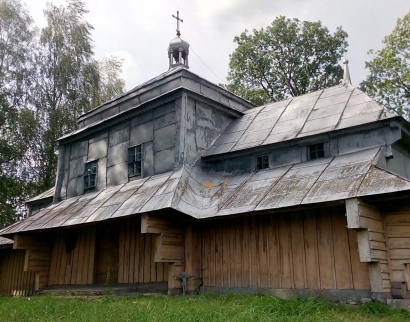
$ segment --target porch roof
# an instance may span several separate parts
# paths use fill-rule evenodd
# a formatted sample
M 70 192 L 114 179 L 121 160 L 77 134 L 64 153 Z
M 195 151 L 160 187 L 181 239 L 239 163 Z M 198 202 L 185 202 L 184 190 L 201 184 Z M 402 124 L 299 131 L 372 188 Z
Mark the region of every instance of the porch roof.
M 220 172 L 208 172 L 198 167 L 184 166 L 181 170 L 148 177 L 98 191 L 67 199 L 49 206 L 33 216 L 2 230 L 0 235 L 9 236 L 14 233 L 71 226 L 96 222 L 164 209 L 174 209 L 194 218 L 200 219 L 258 211 L 279 209 L 292 206 L 314 204 L 356 197 L 382 194 L 406 190 L 410 190 L 410 180 L 403 178 L 376 165 L 378 158 L 382 155 L 381 148 L 372 148 L 357 152 L 249 173 L 227 174 Z

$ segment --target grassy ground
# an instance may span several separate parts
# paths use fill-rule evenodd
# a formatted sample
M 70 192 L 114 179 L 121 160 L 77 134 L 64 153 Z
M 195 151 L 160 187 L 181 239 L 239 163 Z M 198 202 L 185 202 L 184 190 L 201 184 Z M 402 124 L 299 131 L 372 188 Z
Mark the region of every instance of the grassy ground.
M 14 298 L 0 297 L 0 321 L 124 321 L 204 321 L 208 322 L 219 321 L 227 322 L 232 321 L 362 321 L 410 321 L 410 313 L 403 310 L 393 310 L 381 304 L 372 302 L 357 306 L 353 308 L 314 298 L 302 299 L 293 298 L 285 299 L 266 296 L 253 296 L 231 295 L 224 296 L 208 295 L 189 297 L 115 297 L 108 295 L 98 299 L 62 298 L 43 296 L 28 298 Z

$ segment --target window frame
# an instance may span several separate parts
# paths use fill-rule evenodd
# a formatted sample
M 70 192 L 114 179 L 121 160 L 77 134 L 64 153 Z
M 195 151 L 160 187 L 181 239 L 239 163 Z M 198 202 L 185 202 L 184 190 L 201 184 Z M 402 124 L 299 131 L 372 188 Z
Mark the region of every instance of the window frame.
M 142 155 L 143 151 L 143 144 L 139 144 L 128 148 L 128 157 L 127 162 L 128 174 L 128 178 L 142 176 L 143 168 L 143 159 Z M 131 175 L 131 168 L 131 164 L 132 166 L 133 173 Z M 131 156 L 134 156 L 134 158 L 131 162 Z M 133 155 L 129 152 L 134 151 Z M 139 152 L 136 151 L 137 148 L 139 148 Z M 139 160 L 137 159 L 137 155 L 139 155 Z M 139 169 L 139 174 L 137 171 Z M 139 167 L 138 166 L 139 163 Z
M 85 163 L 83 179 L 84 189 L 85 191 L 90 190 L 96 188 L 97 184 L 98 176 L 98 160 L 95 160 Z M 92 178 L 94 175 L 94 185 L 91 185 L 92 181 L 93 182 Z M 96 172 L 91 172 L 94 167 L 95 171 Z M 91 166 L 94 164 L 96 165 L 93 167 Z M 86 179 L 87 181 L 87 185 L 89 186 L 86 186 Z
M 311 144 L 313 145 L 308 145 L 306 150 L 307 154 L 307 160 L 314 160 L 321 159 L 326 157 L 326 151 L 325 142 L 319 142 L 321 143 Z M 313 153 L 314 157 L 312 159 L 312 155 Z M 311 150 L 314 149 L 314 151 Z
M 257 171 L 268 169 L 270 168 L 269 159 L 269 154 L 263 154 L 265 155 L 260 155 L 256 156 L 256 165 L 255 167 Z M 261 160 L 260 164 L 261 166 L 260 168 L 259 165 L 259 160 Z M 265 156 L 267 160 L 264 160 Z

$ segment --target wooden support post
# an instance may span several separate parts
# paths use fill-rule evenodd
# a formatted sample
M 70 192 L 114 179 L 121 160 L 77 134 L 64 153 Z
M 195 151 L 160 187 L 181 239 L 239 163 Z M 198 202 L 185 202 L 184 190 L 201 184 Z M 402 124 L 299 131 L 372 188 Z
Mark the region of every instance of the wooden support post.
M 48 286 L 48 281 L 50 272 L 51 260 L 51 253 L 52 245 L 51 241 L 41 239 L 36 236 L 20 234 L 15 234 L 14 237 L 13 249 L 21 250 L 25 250 L 24 265 L 24 272 L 35 272 L 35 291 L 46 289 Z

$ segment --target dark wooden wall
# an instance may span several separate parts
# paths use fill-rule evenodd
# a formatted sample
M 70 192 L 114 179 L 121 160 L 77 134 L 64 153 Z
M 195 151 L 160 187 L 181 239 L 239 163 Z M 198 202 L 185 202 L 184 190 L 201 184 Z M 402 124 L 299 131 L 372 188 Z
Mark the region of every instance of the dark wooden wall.
M 0 293 L 5 295 L 20 296 L 30 296 L 34 293 L 35 287 L 35 272 L 24 272 L 25 250 L 11 250 L 0 250 Z
M 61 232 L 56 238 L 53 246 L 49 281 L 49 285 L 68 284 L 92 284 L 94 281 L 94 264 L 95 258 L 96 226 L 86 226 L 88 227 L 75 228 L 79 230 L 74 231 L 70 229 Z M 67 244 L 67 239 L 69 239 L 75 244 L 71 251 Z M 77 234 L 77 239 L 72 236 Z
M 154 260 L 156 234 L 141 234 L 141 216 L 120 221 L 121 222 L 119 244 L 119 261 L 118 282 L 123 283 L 163 282 L 168 280 L 168 263 L 155 263 Z
M 368 273 L 366 263 L 360 263 L 357 246 L 356 231 L 346 229 L 345 207 L 291 213 L 263 215 L 254 214 L 248 217 L 207 222 L 203 224 L 202 235 L 202 265 L 203 285 L 213 287 L 236 288 L 307 289 L 370 289 Z

